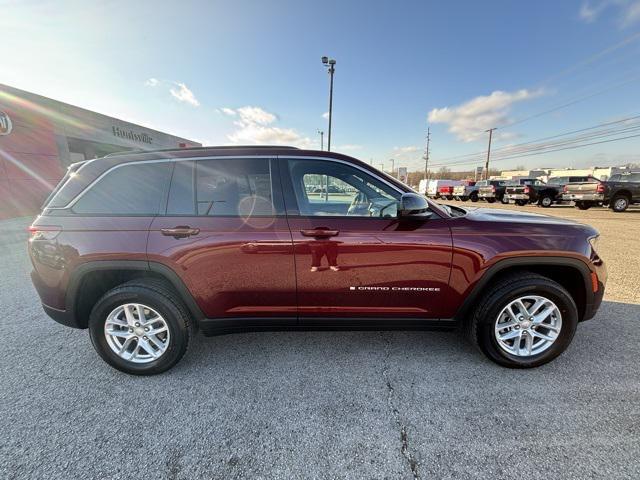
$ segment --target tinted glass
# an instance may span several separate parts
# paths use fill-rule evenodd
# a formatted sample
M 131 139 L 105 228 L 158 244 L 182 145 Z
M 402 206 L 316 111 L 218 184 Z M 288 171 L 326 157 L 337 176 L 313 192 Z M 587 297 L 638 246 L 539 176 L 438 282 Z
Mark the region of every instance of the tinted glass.
M 306 160 L 290 160 L 288 164 L 299 210 L 301 215 L 318 216 L 396 217 L 398 201 L 402 194 L 385 183 L 361 170 L 339 162 Z
M 167 215 L 195 215 L 195 201 L 194 178 L 194 173 L 193 162 L 189 161 L 180 161 L 175 163 L 167 205 Z
M 273 216 L 275 212 L 273 202 L 270 163 L 269 159 L 213 159 L 196 162 L 195 177 L 196 205 L 195 210 L 198 216 Z
M 169 162 L 162 162 L 120 166 L 108 173 L 80 197 L 72 209 L 75 213 L 90 214 L 129 215 L 155 215 L 159 213 L 162 202 L 165 198 L 166 190 L 173 165 Z

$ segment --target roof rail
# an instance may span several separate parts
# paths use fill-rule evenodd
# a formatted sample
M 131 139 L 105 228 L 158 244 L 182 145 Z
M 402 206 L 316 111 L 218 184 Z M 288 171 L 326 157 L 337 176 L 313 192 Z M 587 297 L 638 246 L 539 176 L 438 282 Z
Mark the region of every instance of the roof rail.
M 227 146 L 213 146 L 191 147 L 186 148 L 182 147 L 150 150 L 137 149 L 133 150 L 127 150 L 119 152 L 115 152 L 108 154 L 101 158 L 120 156 L 124 155 L 148 153 L 158 153 L 174 151 L 191 151 L 214 150 L 232 150 L 253 149 L 266 150 L 275 149 L 298 150 L 298 147 L 290 146 L 266 145 L 231 145 Z

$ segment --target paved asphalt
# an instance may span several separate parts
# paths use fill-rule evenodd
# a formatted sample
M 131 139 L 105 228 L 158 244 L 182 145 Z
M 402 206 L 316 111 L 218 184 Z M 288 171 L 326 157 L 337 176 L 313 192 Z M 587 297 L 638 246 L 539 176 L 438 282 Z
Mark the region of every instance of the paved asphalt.
M 640 350 L 640 304 L 605 302 L 597 318 L 580 325 L 570 349 L 553 363 L 530 371 L 507 370 L 491 363 L 452 333 L 260 333 L 197 339 L 181 363 L 165 375 L 147 378 L 129 377 L 110 368 L 93 352 L 87 332 L 69 329 L 56 324 L 43 314 L 29 279 L 23 229 L 27 220 L 0 222 L 0 304 L 4 309 L 0 321 L 0 478 L 123 478 L 185 479 L 208 478 L 525 478 L 640 478 L 640 374 L 637 367 Z

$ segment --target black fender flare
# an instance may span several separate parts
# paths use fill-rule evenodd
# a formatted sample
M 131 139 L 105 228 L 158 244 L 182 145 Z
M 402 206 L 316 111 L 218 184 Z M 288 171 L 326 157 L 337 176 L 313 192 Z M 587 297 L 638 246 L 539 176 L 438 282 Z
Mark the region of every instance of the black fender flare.
M 510 258 L 501 260 L 490 266 L 476 283 L 459 308 L 454 317 L 457 321 L 463 321 L 465 317 L 473 308 L 477 303 L 479 297 L 482 292 L 496 276 L 507 269 L 517 267 L 524 269 L 528 267 L 551 266 L 569 267 L 578 271 L 583 279 L 586 303 L 585 308 L 585 313 L 581 321 L 593 317 L 591 311 L 596 303 L 595 295 L 592 289 L 591 270 L 585 262 L 576 258 L 566 257 L 526 256 L 524 257 Z
M 65 310 L 74 316 L 77 297 L 80 293 L 79 290 L 86 275 L 89 273 L 102 270 L 121 270 L 147 272 L 153 272 L 159 275 L 172 285 L 180 296 L 189 310 L 195 320 L 199 321 L 205 317 L 202 311 L 181 278 L 169 267 L 163 264 L 157 262 L 141 260 L 98 260 L 82 263 L 76 268 L 70 278 L 67 288 L 65 300 Z

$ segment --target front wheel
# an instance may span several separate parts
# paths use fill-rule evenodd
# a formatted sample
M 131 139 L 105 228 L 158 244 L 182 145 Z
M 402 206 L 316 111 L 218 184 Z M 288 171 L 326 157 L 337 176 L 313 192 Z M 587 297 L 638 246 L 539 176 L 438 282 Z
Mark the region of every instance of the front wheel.
M 545 195 L 541 197 L 538 204 L 544 208 L 550 208 L 553 203 L 553 199 L 551 196 Z
M 516 203 L 519 206 L 525 206 L 528 202 L 525 200 L 516 200 L 515 204 Z
M 486 201 L 489 203 L 495 203 L 496 199 L 494 198 L 486 198 Z
M 475 192 L 474 192 L 470 195 L 469 199 L 470 197 L 471 202 L 475 203 L 479 201 L 478 194 Z
M 126 373 L 138 375 L 151 375 L 161 373 L 173 367 L 185 354 L 192 335 L 192 329 L 190 315 L 180 299 L 168 288 L 160 282 L 135 280 L 109 290 L 95 305 L 89 318 L 89 329 L 91 340 L 98 354 L 111 366 Z
M 513 368 L 530 368 L 539 366 L 549 362 L 566 350 L 574 335 L 578 321 L 578 313 L 574 300 L 564 287 L 544 276 L 524 272 L 506 277 L 492 288 L 482 299 L 467 325 L 467 335 L 489 359 L 503 366 Z

